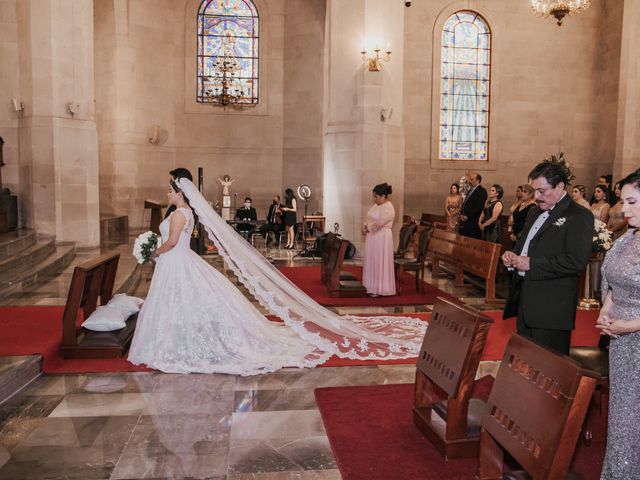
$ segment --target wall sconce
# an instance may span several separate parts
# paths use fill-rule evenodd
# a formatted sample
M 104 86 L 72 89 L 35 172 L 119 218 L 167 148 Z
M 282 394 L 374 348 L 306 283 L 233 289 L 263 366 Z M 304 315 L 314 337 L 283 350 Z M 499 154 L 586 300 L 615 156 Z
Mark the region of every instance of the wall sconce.
M 362 57 L 362 61 L 368 64 L 368 71 L 372 72 L 376 72 L 381 70 L 381 61 L 389 62 L 391 58 L 391 52 L 389 43 L 387 49 L 383 56 L 380 56 L 381 49 L 377 45 L 374 51 L 375 56 L 369 57 L 367 56 L 367 52 L 364 45 L 361 52 Z

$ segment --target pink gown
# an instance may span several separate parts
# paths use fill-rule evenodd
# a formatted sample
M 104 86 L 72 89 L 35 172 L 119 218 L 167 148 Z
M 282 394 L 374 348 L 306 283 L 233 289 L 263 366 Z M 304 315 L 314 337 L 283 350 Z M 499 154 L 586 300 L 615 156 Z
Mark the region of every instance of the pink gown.
M 396 294 L 395 276 L 394 267 L 392 226 L 395 218 L 395 212 L 392 203 L 388 201 L 381 205 L 374 204 L 367 212 L 366 225 L 369 232 L 366 236 L 363 265 L 363 284 L 369 294 L 389 296 Z

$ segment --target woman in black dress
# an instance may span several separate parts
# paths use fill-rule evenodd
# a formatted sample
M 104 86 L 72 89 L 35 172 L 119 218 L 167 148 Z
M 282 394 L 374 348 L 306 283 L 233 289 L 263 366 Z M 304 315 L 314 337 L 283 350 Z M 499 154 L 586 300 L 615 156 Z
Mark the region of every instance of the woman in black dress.
M 292 189 L 288 187 L 285 191 L 284 200 L 284 207 L 280 207 L 283 212 L 282 220 L 287 232 L 287 242 L 284 248 L 289 249 L 293 249 L 295 245 L 295 233 L 294 228 L 297 222 L 297 218 L 296 214 L 297 208 L 297 203 Z
M 515 243 L 519 237 L 523 229 L 528 213 L 535 204 L 534 193 L 533 187 L 529 184 L 525 184 L 521 186 L 522 191 L 521 200 L 517 208 L 512 213 L 513 222 L 510 228 L 510 239 Z
M 501 231 L 500 216 L 503 210 L 503 205 L 500 201 L 504 193 L 503 187 L 495 183 L 490 189 L 488 193 L 488 198 L 485 204 L 484 209 L 479 218 L 479 226 L 482 233 L 482 239 L 490 242 L 497 243 L 501 243 Z

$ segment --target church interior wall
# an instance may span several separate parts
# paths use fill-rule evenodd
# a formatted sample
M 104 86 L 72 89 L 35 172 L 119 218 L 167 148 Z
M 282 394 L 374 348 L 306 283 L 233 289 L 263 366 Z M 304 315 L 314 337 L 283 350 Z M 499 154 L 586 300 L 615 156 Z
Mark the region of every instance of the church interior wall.
M 324 2 L 297 0 L 293 6 L 281 1 L 255 1 L 260 19 L 260 104 L 240 110 L 195 104 L 195 35 L 198 0 L 188 0 L 184 2 L 139 0 L 134 2 L 95 2 L 96 34 L 96 96 L 100 142 L 101 210 L 105 213 L 129 213 L 131 226 L 139 226 L 143 219 L 142 205 L 145 197 L 165 201 L 168 172 L 178 166 L 188 167 L 195 175 L 198 167 L 204 167 L 204 192 L 210 199 L 220 199 L 222 191 L 217 179 L 227 173 L 235 180 L 230 192 L 236 193 L 238 206 L 246 196 L 251 196 L 259 212 L 267 207 L 272 196 L 287 187 L 309 182 L 317 190 L 321 185 L 321 123 L 322 79 L 317 70 L 321 60 L 324 14 Z M 158 144 L 149 142 L 155 128 L 158 133 Z M 285 49 L 285 35 L 290 45 Z
M 439 103 L 437 65 L 433 65 L 434 35 L 440 35 L 435 26 L 443 23 L 442 15 L 460 9 L 474 9 L 484 14 L 492 30 L 492 72 L 490 115 L 490 135 L 492 162 L 477 162 L 475 169 L 482 175 L 485 186 L 497 183 L 505 188 L 507 204 L 511 202 L 516 186 L 526 182 L 528 172 L 534 164 L 551 154 L 563 151 L 573 168 L 577 181 L 591 188 L 599 175 L 611 172 L 615 147 L 615 107 L 617 100 L 617 68 L 619 64 L 620 16 L 619 2 L 595 2 L 586 12 L 566 18 L 560 28 L 553 19 L 536 18 L 531 13 L 527 2 L 514 2 L 510 0 L 464 1 L 437 0 L 428 2 L 414 2 L 405 15 L 405 111 L 404 118 L 406 143 L 405 202 L 406 213 L 419 217 L 420 212 L 443 212 L 443 201 L 449 186 L 469 169 L 468 163 L 452 162 L 450 168 L 434 166 L 434 144 L 437 140 L 432 123 L 438 119 L 432 112 L 433 101 Z

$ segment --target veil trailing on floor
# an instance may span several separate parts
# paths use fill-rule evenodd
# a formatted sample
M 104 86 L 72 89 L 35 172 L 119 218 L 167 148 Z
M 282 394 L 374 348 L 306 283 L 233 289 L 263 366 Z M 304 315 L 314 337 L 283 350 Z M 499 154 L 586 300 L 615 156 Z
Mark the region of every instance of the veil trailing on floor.
M 324 351 L 343 357 L 355 359 L 393 359 L 415 357 L 419 350 L 427 325 L 419 320 L 407 317 L 375 316 L 366 317 L 347 315 L 341 316 L 323 307 L 312 299 L 289 280 L 217 214 L 191 181 L 181 177 L 176 182 L 198 216 L 208 235 L 232 271 L 258 301 L 274 315 L 278 316 L 304 340 Z

